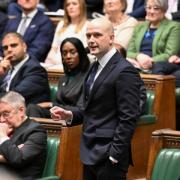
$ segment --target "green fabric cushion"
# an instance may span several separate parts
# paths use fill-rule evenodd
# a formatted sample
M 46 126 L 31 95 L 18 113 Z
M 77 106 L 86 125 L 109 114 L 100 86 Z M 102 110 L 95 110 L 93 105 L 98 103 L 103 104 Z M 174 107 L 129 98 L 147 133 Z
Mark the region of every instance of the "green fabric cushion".
M 58 89 L 58 85 L 54 84 L 50 84 L 50 92 L 51 100 L 53 103 L 56 99 L 56 94 Z
M 55 175 L 56 167 L 56 163 L 58 152 L 58 148 L 60 143 L 60 139 L 57 137 L 50 137 L 49 135 L 47 142 L 47 154 L 46 161 L 43 172 L 42 177 L 56 176 Z
M 180 105 L 180 88 L 176 88 L 175 92 L 176 94 L 176 105 Z
M 151 180 L 178 180 L 180 177 L 180 149 L 162 149 L 159 153 L 156 159 L 153 170 Z
M 139 125 L 148 124 L 155 123 L 156 119 L 156 117 L 153 113 L 153 105 L 155 96 L 154 91 L 150 90 L 147 90 L 146 95 L 147 93 L 147 98 L 145 107 L 145 111 L 140 117 L 138 120 L 137 124 Z

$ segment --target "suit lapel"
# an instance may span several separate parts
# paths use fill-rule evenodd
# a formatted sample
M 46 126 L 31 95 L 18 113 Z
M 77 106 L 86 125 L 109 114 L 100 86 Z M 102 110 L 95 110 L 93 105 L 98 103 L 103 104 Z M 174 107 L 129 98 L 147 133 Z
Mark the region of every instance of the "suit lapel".
M 10 90 L 18 84 L 19 84 L 21 79 L 22 79 L 22 75 L 23 73 L 22 72 L 24 69 L 25 64 L 30 60 L 27 60 L 20 68 L 17 72 L 13 78 L 10 83 L 10 87 L 9 88 Z
M 117 51 L 102 70 L 99 75 L 95 81 L 91 91 L 89 95 L 89 97 L 86 103 L 86 107 L 91 100 L 94 95 L 95 94 L 97 93 L 104 80 L 106 79 L 111 72 L 116 66 L 116 65 L 120 59 L 117 57 L 118 55 Z M 87 74 L 87 76 L 86 79 L 88 76 Z
M 161 23 L 161 24 L 157 30 L 155 35 L 154 38 L 152 46 L 152 50 L 153 56 L 155 54 L 159 40 L 160 38 L 161 40 L 161 34 L 163 33 L 165 26 L 166 28 L 167 20 L 163 20 Z
M 28 40 L 29 36 L 31 34 L 32 30 L 37 27 L 37 23 L 36 23 L 38 21 L 38 16 L 39 16 L 38 14 L 39 14 L 39 11 L 35 15 L 31 21 L 28 27 L 26 32 L 25 31 L 24 38 L 26 39 L 27 38 Z M 40 19 L 39 20 L 40 20 Z

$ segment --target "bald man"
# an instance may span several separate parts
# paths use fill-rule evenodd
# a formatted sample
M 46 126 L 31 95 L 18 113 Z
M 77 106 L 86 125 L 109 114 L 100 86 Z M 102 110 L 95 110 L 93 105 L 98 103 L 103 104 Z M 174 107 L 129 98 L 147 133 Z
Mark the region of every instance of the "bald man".
M 84 82 L 84 108 L 76 111 L 68 111 L 58 107 L 52 107 L 51 112 L 52 118 L 56 120 L 65 119 L 68 125 L 73 125 L 83 122 L 83 130 L 80 149 L 80 153 L 81 159 L 84 165 L 83 180 L 125 180 L 129 164 L 132 163 L 131 154 L 131 141 L 136 125 L 136 121 L 140 113 L 139 103 L 140 101 L 140 88 L 142 81 L 136 69 L 124 59 L 120 53 L 113 47 L 114 37 L 113 28 L 111 22 L 104 18 L 98 18 L 93 20 L 88 24 L 86 33 L 88 46 L 91 54 L 95 55 L 97 57 L 97 61 L 92 66 Z M 95 72 L 95 67 L 98 67 L 93 81 L 93 75 Z

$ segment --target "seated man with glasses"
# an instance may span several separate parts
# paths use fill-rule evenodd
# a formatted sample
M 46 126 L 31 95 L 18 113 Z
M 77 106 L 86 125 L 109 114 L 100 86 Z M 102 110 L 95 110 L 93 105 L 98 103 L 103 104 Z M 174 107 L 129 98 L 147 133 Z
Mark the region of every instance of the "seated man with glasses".
M 28 118 L 26 115 L 25 99 L 18 93 L 11 91 L 0 98 L 0 169 L 4 169 L 11 173 L 15 173 L 20 176 L 23 180 L 28 179 L 28 180 L 33 179 L 40 177 L 46 158 L 47 135 L 45 129 L 42 128 L 40 124 Z
M 180 24 L 171 20 L 166 20 L 165 14 L 168 8 L 168 2 L 163 0 L 146 0 L 146 21 L 137 25 L 134 30 L 134 33 L 128 47 L 127 54 L 127 59 L 137 68 L 141 71 L 147 73 L 151 73 L 158 74 L 159 68 L 158 63 L 163 61 L 167 62 L 170 56 L 176 54 L 180 51 L 180 43 L 179 39 L 180 31 Z

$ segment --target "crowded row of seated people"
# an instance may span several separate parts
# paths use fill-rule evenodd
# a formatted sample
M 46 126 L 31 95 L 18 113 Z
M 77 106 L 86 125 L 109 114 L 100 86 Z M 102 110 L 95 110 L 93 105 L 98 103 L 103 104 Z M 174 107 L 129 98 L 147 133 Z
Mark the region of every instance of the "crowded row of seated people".
M 81 72 L 81 64 L 87 59 L 84 51 L 80 52 L 77 44 L 83 43 L 83 48 L 87 47 L 86 38 L 86 27 L 88 22 L 86 16 L 86 8 L 84 0 L 68 0 L 64 1 L 65 13 L 63 20 L 59 22 L 54 35 L 54 29 L 51 21 L 39 10 L 37 8 L 38 0 L 33 0 L 29 1 L 25 0 L 17 0 L 22 9 L 22 18 L 18 16 L 17 18 L 10 19 L 5 29 L 5 33 L 16 31 L 23 37 L 23 41 L 17 34 L 6 34 L 3 39 L 2 44 L 2 58 L 4 56 L 0 64 L 2 69 L 1 74 L 1 92 L 10 90 L 14 90 L 22 94 L 27 101 L 27 104 L 35 104 L 40 103 L 39 106 L 49 108 L 51 107 L 52 103 L 40 104 L 43 102 L 50 102 L 50 94 L 48 86 L 47 74 L 42 66 L 38 65 L 39 61 L 52 64 L 61 64 L 64 69 L 65 77 L 59 84 L 59 91 L 63 91 L 67 88 L 67 84 L 73 82 L 72 85 L 81 76 L 85 76 L 86 72 L 88 68 L 83 69 L 84 75 L 77 73 Z M 144 73 L 167 74 L 172 74 L 176 76 L 176 87 L 180 86 L 180 74 L 178 57 L 177 57 L 180 52 L 180 42 L 178 38 L 180 34 L 180 27 L 179 23 L 168 19 L 165 17 L 168 7 L 167 1 L 153 0 L 147 0 L 146 5 L 146 21 L 139 23 L 135 18 L 130 16 L 125 13 L 127 6 L 127 2 L 124 0 L 116 0 L 112 1 L 108 0 L 104 0 L 104 8 L 105 16 L 111 21 L 114 28 L 115 37 L 114 46 L 122 52 L 127 52 L 127 60 L 133 64 L 137 69 Z M 79 53 L 79 63 L 76 63 L 77 69 L 73 66 L 75 73 L 71 72 L 71 68 L 66 63 L 66 57 L 63 57 L 62 46 L 64 41 L 74 41 L 70 42 L 76 50 L 72 50 L 72 56 L 74 60 L 74 51 Z M 77 105 L 79 97 L 74 98 L 74 96 L 82 92 L 81 85 L 82 87 L 83 77 L 82 78 L 78 86 L 79 87 L 73 86 L 78 90 L 73 97 L 67 98 L 65 92 L 62 93 L 64 97 L 62 98 L 59 92 L 57 98 L 58 104 L 66 104 L 66 99 L 69 105 L 75 106 Z M 10 68 L 12 66 L 16 67 L 17 64 L 17 71 L 13 70 L 11 78 L 7 87 L 4 89 L 3 85 L 4 81 L 3 80 Z M 13 42 L 21 46 L 22 54 L 20 58 L 16 57 L 11 57 L 11 53 L 16 51 L 13 46 Z M 27 28 L 22 35 L 21 32 L 21 28 L 25 14 L 29 14 L 31 20 L 28 23 Z M 78 39 L 81 41 L 75 44 L 76 39 L 72 40 L 68 37 L 73 37 Z M 92 57 L 88 56 L 91 62 Z M 83 59 L 80 57 L 83 53 Z M 23 69 L 29 69 L 26 71 Z M 32 58 L 34 62 L 32 63 Z M 23 63 L 18 62 L 23 61 Z

